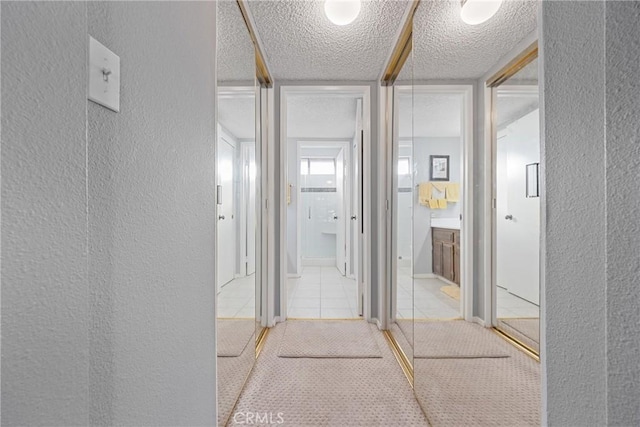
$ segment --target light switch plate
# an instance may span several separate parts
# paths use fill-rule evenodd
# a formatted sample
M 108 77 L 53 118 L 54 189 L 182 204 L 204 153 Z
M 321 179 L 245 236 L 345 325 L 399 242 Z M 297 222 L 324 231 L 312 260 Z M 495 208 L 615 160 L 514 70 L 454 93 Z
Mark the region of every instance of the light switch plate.
M 89 45 L 89 100 L 90 100 L 116 112 L 120 112 L 120 58 L 99 42 L 90 36 Z

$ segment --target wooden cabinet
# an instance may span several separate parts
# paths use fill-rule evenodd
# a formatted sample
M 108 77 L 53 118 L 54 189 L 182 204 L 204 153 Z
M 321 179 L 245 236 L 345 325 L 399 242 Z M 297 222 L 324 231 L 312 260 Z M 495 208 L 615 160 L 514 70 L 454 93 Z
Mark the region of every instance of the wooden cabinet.
M 460 230 L 437 228 L 432 228 L 433 260 L 433 273 L 459 285 L 460 283 Z

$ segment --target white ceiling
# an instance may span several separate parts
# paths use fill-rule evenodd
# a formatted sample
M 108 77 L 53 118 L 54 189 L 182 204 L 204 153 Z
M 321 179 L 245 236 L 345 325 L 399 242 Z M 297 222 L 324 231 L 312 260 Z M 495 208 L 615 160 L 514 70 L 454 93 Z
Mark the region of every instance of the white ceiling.
M 460 17 L 461 1 L 451 0 L 422 0 L 414 16 L 413 80 L 457 79 L 476 79 L 481 77 L 505 55 L 536 29 L 538 0 L 505 0 L 495 16 L 481 25 L 473 26 L 464 23 Z
M 217 78 L 219 82 L 243 82 L 252 81 L 255 77 L 255 54 L 252 41 L 251 40 L 243 18 L 236 1 L 217 1 L 218 14 L 217 23 Z
M 461 131 L 462 96 L 454 94 L 416 94 L 412 96 L 400 96 L 399 103 L 399 138 L 424 137 L 460 137 Z M 412 110 L 414 114 L 412 123 L 411 116 Z
M 297 95 L 288 97 L 287 108 L 287 136 L 293 138 L 350 139 L 354 136 L 356 123 L 356 98 L 344 96 L 312 95 Z
M 261 39 L 270 70 L 276 80 L 375 80 L 379 77 L 397 37 L 403 16 L 408 4 L 408 0 L 383 0 L 363 1 L 360 14 L 353 23 L 345 26 L 338 26 L 330 22 L 324 12 L 324 2 L 317 0 L 249 0 L 249 8 L 254 19 L 257 31 Z
M 237 139 L 246 140 L 255 140 L 255 97 L 244 94 L 232 96 L 230 95 L 223 95 L 218 98 L 218 122 Z

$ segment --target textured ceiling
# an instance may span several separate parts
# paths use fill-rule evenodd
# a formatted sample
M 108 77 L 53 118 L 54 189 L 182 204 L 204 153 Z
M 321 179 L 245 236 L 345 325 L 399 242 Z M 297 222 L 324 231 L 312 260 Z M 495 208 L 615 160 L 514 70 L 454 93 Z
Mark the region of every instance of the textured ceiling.
M 360 14 L 353 23 L 345 26 L 337 26 L 330 22 L 324 12 L 324 2 L 315 0 L 249 0 L 249 8 L 253 16 L 257 31 L 261 39 L 271 72 L 276 80 L 376 80 L 380 75 L 396 39 L 408 2 L 404 0 L 385 0 L 363 1 Z
M 505 55 L 527 36 L 536 29 L 538 0 L 505 0 L 495 16 L 481 25 L 473 26 L 464 23 L 460 17 L 460 1 L 442 0 L 423 0 L 419 5 L 414 20 L 413 80 L 446 79 L 476 79 L 481 77 Z
M 240 95 L 223 95 L 218 98 L 218 122 L 237 139 L 251 140 L 255 140 L 255 97 L 249 95 L 244 94 Z
M 411 95 L 400 96 L 399 103 L 399 134 L 401 138 L 422 137 L 457 137 L 461 135 L 462 96 L 455 94 L 415 94 L 412 99 Z M 412 110 L 414 119 L 412 124 L 411 117 Z
M 305 95 L 289 96 L 287 104 L 287 136 L 293 138 L 315 138 L 350 139 L 354 135 L 356 123 L 356 98 L 343 96 Z
M 239 8 L 235 1 L 217 1 L 218 10 L 217 27 L 217 78 L 219 82 L 227 83 L 252 81 L 255 77 L 255 55 L 254 48 L 244 21 Z

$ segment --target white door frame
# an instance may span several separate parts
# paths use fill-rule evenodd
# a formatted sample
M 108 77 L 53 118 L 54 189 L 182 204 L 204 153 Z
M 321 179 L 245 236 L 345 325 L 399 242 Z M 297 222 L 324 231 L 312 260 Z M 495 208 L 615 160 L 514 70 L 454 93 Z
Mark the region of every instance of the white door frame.
M 474 257 L 473 242 L 473 146 L 474 142 L 473 91 L 473 85 L 397 85 L 389 96 L 393 99 L 386 105 L 392 109 L 391 114 L 392 119 L 391 132 L 387 132 L 387 138 L 391 138 L 385 154 L 387 161 L 387 189 L 391 208 L 387 212 L 388 217 L 387 226 L 390 227 L 386 247 L 389 280 L 387 301 L 396 301 L 391 298 L 397 286 L 397 273 L 396 250 L 392 230 L 394 226 L 391 213 L 394 209 L 397 191 L 394 184 L 396 167 L 394 165 L 395 152 L 394 148 L 398 142 L 395 123 L 397 123 L 396 116 L 395 100 L 399 93 L 413 91 L 413 95 L 420 94 L 458 94 L 463 96 L 462 121 L 463 145 L 462 149 L 463 191 L 463 203 L 461 227 L 461 279 L 460 284 L 462 296 L 460 303 L 460 312 L 463 318 L 468 321 L 473 321 L 473 303 L 474 299 L 473 280 L 473 261 Z M 385 315 L 388 323 L 395 318 L 394 308 L 388 303 Z
M 287 123 L 287 101 L 289 95 L 315 95 L 322 94 L 354 96 L 362 97 L 363 101 L 362 117 L 363 125 L 362 167 L 363 181 L 362 197 L 363 215 L 358 215 L 357 224 L 365 229 L 362 235 L 362 252 L 358 252 L 362 260 L 362 270 L 359 278 L 363 286 L 363 316 L 367 321 L 371 321 L 371 289 L 370 264 L 371 240 L 369 231 L 371 227 L 371 209 L 367 209 L 371 204 L 371 167 L 370 163 L 371 155 L 371 101 L 370 86 L 348 86 L 304 86 L 282 85 L 280 89 L 280 164 L 285 166 L 275 165 L 275 161 L 271 159 L 272 170 L 280 170 L 280 202 L 280 217 L 279 221 L 280 229 L 280 284 L 280 316 L 276 321 L 285 321 L 287 316 L 287 242 L 286 234 L 287 218 L 287 202 L 286 198 L 288 182 Z M 275 234 L 275 227 L 270 222 L 269 235 Z

